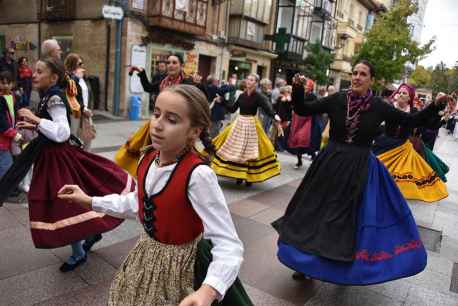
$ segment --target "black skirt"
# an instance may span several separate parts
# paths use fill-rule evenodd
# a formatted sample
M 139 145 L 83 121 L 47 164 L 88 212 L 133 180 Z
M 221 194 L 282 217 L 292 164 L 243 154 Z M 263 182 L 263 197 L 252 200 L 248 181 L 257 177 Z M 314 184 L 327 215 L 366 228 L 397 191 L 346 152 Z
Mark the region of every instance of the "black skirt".
M 367 181 L 368 161 L 370 148 L 360 146 L 331 142 L 320 153 L 310 167 L 288 206 L 284 216 L 272 224 L 280 234 L 279 240 L 285 243 L 290 244 L 305 252 L 334 260 L 345 261 L 352 261 L 354 256 L 356 236 L 357 216 L 362 194 Z

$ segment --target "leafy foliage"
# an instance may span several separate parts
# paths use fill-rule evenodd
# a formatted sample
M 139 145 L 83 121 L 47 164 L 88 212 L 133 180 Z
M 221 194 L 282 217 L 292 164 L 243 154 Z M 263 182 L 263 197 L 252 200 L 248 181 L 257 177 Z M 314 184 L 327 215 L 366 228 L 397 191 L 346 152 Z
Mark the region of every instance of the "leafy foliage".
M 409 79 L 409 83 L 416 86 L 417 87 L 426 88 L 430 89 L 432 85 L 432 72 L 426 69 L 422 66 L 421 65 L 417 65 L 416 69 L 414 70 Z
M 304 61 L 305 67 L 305 72 L 307 76 L 314 80 L 317 84 L 322 85 L 327 84 L 328 80 L 327 71 L 334 59 L 334 55 L 327 51 L 322 48 L 320 43 L 315 43 L 313 44 L 308 44 L 306 47 L 308 54 Z
M 401 0 L 392 9 L 378 17 L 372 28 L 367 35 L 367 39 L 363 44 L 359 53 L 354 57 L 354 61 L 365 59 L 372 63 L 375 67 L 377 84 L 382 85 L 385 83 L 390 83 L 401 78 L 405 68 L 405 64 L 409 62 L 415 63 L 433 51 L 434 38 L 430 40 L 427 44 L 421 46 L 411 38 L 410 29 L 407 18 L 415 13 L 418 10 L 412 0 Z

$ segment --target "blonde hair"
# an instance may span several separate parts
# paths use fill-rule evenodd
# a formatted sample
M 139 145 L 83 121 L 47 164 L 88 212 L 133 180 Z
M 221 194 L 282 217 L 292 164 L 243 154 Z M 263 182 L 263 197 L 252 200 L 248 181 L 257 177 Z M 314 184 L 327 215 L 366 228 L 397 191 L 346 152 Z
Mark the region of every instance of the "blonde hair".
M 205 95 L 200 89 L 193 85 L 180 84 L 169 87 L 163 90 L 175 93 L 183 97 L 188 104 L 189 110 L 189 116 L 191 123 L 191 127 L 198 127 L 203 129 L 199 137 L 207 152 L 213 155 L 214 151 L 214 147 L 211 139 L 209 134 L 209 130 L 211 123 L 211 114 L 209 106 L 207 99 Z

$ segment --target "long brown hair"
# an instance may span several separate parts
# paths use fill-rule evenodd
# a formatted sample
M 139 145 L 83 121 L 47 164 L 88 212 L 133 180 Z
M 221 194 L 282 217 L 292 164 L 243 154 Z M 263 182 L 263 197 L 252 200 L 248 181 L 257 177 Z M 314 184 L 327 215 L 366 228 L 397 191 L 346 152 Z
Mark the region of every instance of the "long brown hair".
M 165 88 L 164 91 L 169 91 L 178 94 L 184 98 L 188 104 L 189 110 L 189 115 L 192 127 L 198 127 L 203 129 L 199 137 L 206 151 L 211 155 L 214 155 L 215 149 L 209 134 L 209 130 L 211 123 L 211 115 L 209 105 L 206 97 L 204 93 L 199 89 L 193 85 L 180 84 Z
M 74 53 L 70 53 L 65 59 L 64 64 L 66 71 L 71 73 L 72 72 L 76 70 L 79 67 L 78 64 L 81 59 L 81 58 L 78 54 Z

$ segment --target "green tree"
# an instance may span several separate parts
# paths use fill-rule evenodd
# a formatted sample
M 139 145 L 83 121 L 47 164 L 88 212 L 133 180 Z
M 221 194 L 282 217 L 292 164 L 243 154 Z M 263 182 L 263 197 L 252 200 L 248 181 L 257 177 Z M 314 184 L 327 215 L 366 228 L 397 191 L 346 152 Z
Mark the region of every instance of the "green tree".
M 449 82 L 448 69 L 445 64 L 442 62 L 436 66 L 431 73 L 432 77 L 432 86 L 433 95 L 435 95 L 439 92 L 448 92 Z
M 328 83 L 327 71 L 334 59 L 334 55 L 328 52 L 323 49 L 320 43 L 316 43 L 312 44 L 308 44 L 306 47 L 308 54 L 304 61 L 305 67 L 305 71 L 306 75 L 315 81 L 318 85 L 324 85 Z
M 454 91 L 458 91 L 458 66 L 456 66 L 452 69 L 449 69 L 447 73 L 448 77 L 448 92 L 450 93 Z
M 359 53 L 355 55 L 354 60 L 356 62 L 362 59 L 366 59 L 374 65 L 376 72 L 377 85 L 382 85 L 385 83 L 390 83 L 402 77 L 405 68 L 405 64 L 409 62 L 415 63 L 433 51 L 434 38 L 430 40 L 427 44 L 421 46 L 410 37 L 410 26 L 407 21 L 407 18 L 416 12 L 417 8 L 412 0 L 401 0 L 392 9 L 378 17 L 372 28 L 367 35 L 367 39 L 363 44 Z
M 411 75 L 409 79 L 409 82 L 417 87 L 426 88 L 431 88 L 431 84 L 432 78 L 431 71 L 430 71 L 426 69 L 422 66 L 417 64 L 416 68 Z

